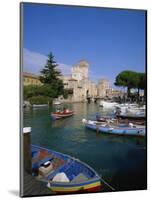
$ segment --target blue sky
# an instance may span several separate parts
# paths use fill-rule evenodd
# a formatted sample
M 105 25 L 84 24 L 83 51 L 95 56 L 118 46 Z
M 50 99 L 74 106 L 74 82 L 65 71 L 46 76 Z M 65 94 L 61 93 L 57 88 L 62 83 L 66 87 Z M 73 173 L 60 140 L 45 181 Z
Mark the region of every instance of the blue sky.
M 23 65 L 24 71 L 35 73 L 38 73 L 40 69 L 44 66 L 48 53 L 51 51 L 55 57 L 56 61 L 58 62 L 63 74 L 68 74 L 72 65 L 77 63 L 80 59 L 86 59 L 90 65 L 90 79 L 96 81 L 102 78 L 106 78 L 109 79 L 112 86 L 117 74 L 124 70 L 132 70 L 141 72 L 145 71 L 145 11 L 124 10 L 96 8 L 73 7 L 57 6 L 51 5 L 31 4 L 25 3 L 23 7 L 23 35 L 24 33 L 23 42 L 24 51 L 23 60 Z

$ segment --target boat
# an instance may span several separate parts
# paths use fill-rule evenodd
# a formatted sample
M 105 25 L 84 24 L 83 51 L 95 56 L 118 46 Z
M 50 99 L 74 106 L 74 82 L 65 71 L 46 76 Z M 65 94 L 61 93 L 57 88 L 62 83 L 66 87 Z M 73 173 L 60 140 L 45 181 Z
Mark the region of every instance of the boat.
M 110 116 L 99 116 L 101 117 L 96 116 L 96 121 L 99 122 L 107 122 L 108 120 L 117 121 L 117 119 L 119 123 L 133 123 L 137 125 L 145 125 L 145 123 L 146 123 L 144 119 L 130 119 L 124 118 L 126 119 L 122 119 L 119 117 L 120 118 L 115 118 L 114 116 L 114 118 Z
M 145 113 L 145 106 L 140 106 L 137 104 L 119 104 L 121 105 L 117 105 L 115 111 L 116 112 L 121 111 L 123 113 L 136 114 Z
M 147 122 L 143 119 L 132 119 L 134 118 L 129 119 L 125 118 L 125 119 L 118 118 L 119 123 L 132 123 L 136 125 L 145 125 L 146 123 Z
M 86 120 L 82 120 L 84 123 L 86 128 L 90 128 L 90 129 L 98 131 L 96 132 L 108 133 L 118 135 L 123 135 L 136 136 L 140 136 L 144 137 L 146 133 L 146 131 L 145 126 L 141 125 L 135 125 L 132 123 L 127 124 L 123 123 L 125 124 L 119 123 L 121 124 L 116 124 L 113 122 L 112 124 L 108 122 L 108 123 L 103 122 L 97 123 L 95 122 L 97 121 Z
M 116 119 L 110 116 L 104 116 L 96 115 L 96 121 L 101 122 L 107 122 L 107 120 L 111 120 L 114 119 L 112 120 Z
M 96 192 L 101 190 L 102 183 L 101 182 L 101 178 L 94 169 L 89 166 L 85 163 L 77 159 L 65 154 L 61 153 L 35 145 L 31 145 L 32 163 L 32 175 L 36 177 L 37 180 L 41 181 L 52 191 L 58 193 L 76 193 L 81 192 L 79 193 L 86 192 Z
M 56 101 L 52 103 L 55 105 L 61 105 L 61 102 L 60 101 Z
M 32 107 L 35 108 L 47 107 L 49 105 L 47 104 L 33 104 Z
M 51 113 L 51 117 L 54 119 L 59 119 L 69 117 L 73 115 L 74 113 L 75 112 L 68 110 L 64 110 L 66 111 L 59 111 L 53 112 Z
M 117 119 L 118 118 L 132 120 L 144 120 L 145 122 L 146 118 L 144 111 L 143 113 L 131 114 L 126 113 L 122 113 L 116 114 Z
M 115 108 L 115 106 L 119 105 L 119 104 L 115 102 L 102 101 L 101 100 L 99 105 L 104 108 Z
M 133 114 L 139 115 L 142 114 L 142 115 L 145 114 L 145 109 L 141 108 L 131 108 L 127 109 L 127 112 Z

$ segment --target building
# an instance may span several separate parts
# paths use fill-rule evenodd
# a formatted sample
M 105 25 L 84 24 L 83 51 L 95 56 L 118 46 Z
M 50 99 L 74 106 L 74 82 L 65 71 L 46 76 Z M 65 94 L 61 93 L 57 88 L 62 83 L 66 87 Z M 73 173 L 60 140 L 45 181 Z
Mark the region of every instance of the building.
M 115 96 L 121 96 L 120 92 L 109 87 L 109 81 L 105 79 L 101 79 L 98 84 L 97 84 L 89 79 L 89 63 L 85 60 L 81 60 L 71 68 L 71 74 L 67 75 L 60 76 L 59 78 L 62 79 L 64 86 L 64 90 L 65 88 L 68 92 L 68 97 L 69 98 L 65 99 L 61 96 L 57 99 L 63 102 L 85 102 L 89 100 L 94 100 L 107 97 L 111 98 Z M 29 73 L 24 72 L 26 73 L 23 73 L 24 82 L 23 80 L 24 85 L 42 85 L 42 84 L 39 79 L 39 76 Z
M 82 60 L 77 63 L 77 64 L 73 66 L 71 70 L 71 74 L 67 76 L 63 76 L 62 79 L 64 84 L 64 88 L 70 91 L 70 93 L 68 99 L 65 101 L 78 102 L 84 102 L 88 100 L 86 99 L 90 97 L 92 98 L 96 96 L 97 94 L 97 87 L 95 83 L 90 80 L 89 79 L 89 64 L 86 60 Z
M 101 98 L 103 98 L 107 96 L 107 91 L 109 88 L 109 81 L 105 79 L 101 79 L 98 84 L 98 96 Z
M 72 75 L 72 79 L 73 78 L 79 81 L 83 79 L 88 79 L 88 71 L 89 65 L 87 61 L 83 60 L 81 60 L 78 64 L 74 65 L 71 70 Z
M 25 72 L 23 74 L 23 84 L 24 86 L 31 85 L 42 85 L 41 81 L 39 80 L 39 76 L 29 73 Z
M 110 88 L 106 90 L 106 96 L 110 98 L 116 97 L 120 97 L 123 98 L 124 93 L 121 91 L 111 88 Z

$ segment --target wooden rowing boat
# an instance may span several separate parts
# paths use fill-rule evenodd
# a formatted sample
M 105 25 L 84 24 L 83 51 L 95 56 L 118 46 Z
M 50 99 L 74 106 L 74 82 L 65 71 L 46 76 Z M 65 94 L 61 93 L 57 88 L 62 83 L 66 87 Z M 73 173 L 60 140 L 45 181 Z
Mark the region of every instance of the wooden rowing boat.
M 100 191 L 101 187 L 101 184 L 100 177 L 95 170 L 83 162 L 77 159 L 61 153 L 48 149 L 33 145 L 31 146 L 32 152 L 32 172 L 33 176 L 37 177 L 37 179 L 45 183 L 48 188 L 57 193 L 66 193 L 87 192 L 93 192 Z
M 86 128 L 90 128 L 90 129 L 98 131 L 96 132 L 108 133 L 118 135 L 123 135 L 136 136 L 140 136 L 144 137 L 146 135 L 146 131 L 145 126 L 137 125 L 131 124 L 133 123 L 125 124 L 121 124 L 115 125 L 117 124 L 111 124 L 103 122 L 100 122 L 100 124 L 95 121 L 86 120 L 86 121 L 83 120 L 84 123 Z
M 51 113 L 51 117 L 54 119 L 59 119 L 69 117 L 73 115 L 74 114 L 73 111 L 69 111 L 67 112 L 61 111 L 63 112 L 53 112 Z

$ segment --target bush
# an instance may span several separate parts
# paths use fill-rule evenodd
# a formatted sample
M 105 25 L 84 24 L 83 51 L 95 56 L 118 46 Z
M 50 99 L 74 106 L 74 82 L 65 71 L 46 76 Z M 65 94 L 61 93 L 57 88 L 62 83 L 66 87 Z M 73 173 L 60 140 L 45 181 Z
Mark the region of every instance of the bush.
M 52 99 L 50 97 L 44 96 L 42 96 L 38 95 L 40 96 L 35 96 L 31 97 L 28 99 L 31 104 L 38 104 L 36 105 L 40 104 L 43 104 L 52 103 Z
M 24 99 L 26 100 L 34 96 L 36 96 L 40 95 L 39 92 L 39 91 L 41 87 L 42 86 L 32 85 L 27 85 L 29 86 L 24 86 L 24 90 L 23 91 L 24 95 Z

